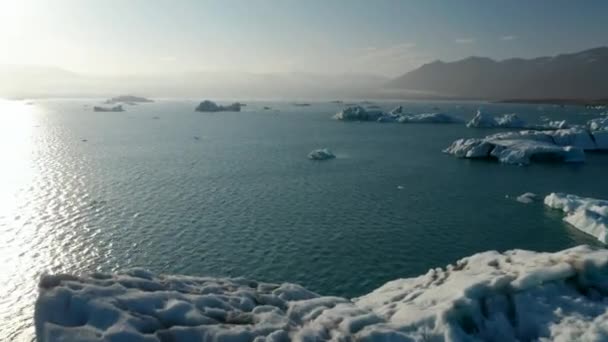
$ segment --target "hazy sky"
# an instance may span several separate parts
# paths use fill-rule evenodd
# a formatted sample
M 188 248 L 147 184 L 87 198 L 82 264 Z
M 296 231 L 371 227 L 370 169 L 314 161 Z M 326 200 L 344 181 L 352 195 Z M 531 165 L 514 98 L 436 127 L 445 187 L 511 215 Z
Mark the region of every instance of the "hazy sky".
M 291 71 L 340 73 L 345 72 L 375 73 L 395 76 L 434 59 L 453 60 L 472 55 L 487 56 L 497 58 L 530 57 L 575 51 L 608 44 L 608 1 L 601 0 L 575 1 L 564 0 L 480 1 L 302 0 L 220 0 L 216 1 L 190 0 L 0 0 L 0 64 L 28 64 L 56 66 L 79 72 L 95 74 L 160 73 L 193 70 L 271 72 Z

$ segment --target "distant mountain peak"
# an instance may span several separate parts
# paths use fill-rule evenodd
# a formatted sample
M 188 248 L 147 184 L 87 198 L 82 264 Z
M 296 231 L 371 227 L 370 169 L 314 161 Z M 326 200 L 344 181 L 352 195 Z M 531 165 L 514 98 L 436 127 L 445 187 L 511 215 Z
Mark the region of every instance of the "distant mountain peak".
M 526 98 L 600 98 L 608 96 L 608 47 L 598 47 L 580 52 L 531 59 L 513 58 L 498 61 L 485 57 L 473 56 L 452 62 L 433 61 L 388 82 L 387 88 L 424 91 L 454 97 L 487 99 Z

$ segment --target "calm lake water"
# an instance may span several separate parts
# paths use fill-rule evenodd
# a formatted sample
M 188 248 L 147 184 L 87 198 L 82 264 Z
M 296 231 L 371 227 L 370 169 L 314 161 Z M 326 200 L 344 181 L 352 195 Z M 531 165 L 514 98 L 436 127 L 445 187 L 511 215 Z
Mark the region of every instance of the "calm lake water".
M 316 102 L 309 107 L 296 107 L 288 103 L 249 102 L 242 113 L 195 113 L 195 101 L 165 101 L 128 107 L 124 113 L 94 113 L 90 108 L 101 100 L 42 100 L 28 106 L 23 102 L 0 102 L 0 340 L 29 340 L 33 337 L 32 317 L 38 277 L 43 273 L 105 271 L 138 266 L 158 272 L 221 276 L 242 276 L 270 282 L 296 282 L 325 295 L 358 296 L 394 278 L 414 276 L 481 250 L 523 248 L 550 252 L 580 244 L 597 244 L 595 240 L 563 223 L 561 213 L 548 210 L 540 203 L 524 205 L 512 198 L 528 190 L 543 195 L 557 191 L 608 199 L 608 154 L 588 153 L 585 165 L 539 164 L 523 167 L 480 161 L 460 160 L 440 152 L 457 138 L 489 135 L 497 130 L 470 129 L 462 125 L 347 123 L 330 119 L 342 105 Z M 440 111 L 470 119 L 479 107 L 495 115 L 514 112 L 533 122 L 543 116 L 579 123 L 598 116 L 599 111 L 573 107 L 472 103 L 445 103 L 401 102 L 409 113 Z M 338 158 L 320 163 L 306 159 L 312 149 L 329 147 Z M 398 103 L 380 103 L 387 110 Z

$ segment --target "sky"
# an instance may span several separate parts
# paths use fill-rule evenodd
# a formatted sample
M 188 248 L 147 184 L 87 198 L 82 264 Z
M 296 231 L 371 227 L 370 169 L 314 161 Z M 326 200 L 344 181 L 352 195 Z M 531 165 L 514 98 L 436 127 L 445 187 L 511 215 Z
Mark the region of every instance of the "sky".
M 265 73 L 283 72 L 342 73 L 360 73 L 397 76 L 433 60 L 451 61 L 474 55 L 502 59 L 514 57 L 533 57 L 578 51 L 608 44 L 608 1 L 526 0 L 498 1 L 467 0 L 455 1 L 422 0 L 418 1 L 376 0 L 221 0 L 215 1 L 193 0 L 0 0 L 0 64 L 57 66 L 74 72 L 99 75 L 159 74 L 194 71 L 219 71 Z

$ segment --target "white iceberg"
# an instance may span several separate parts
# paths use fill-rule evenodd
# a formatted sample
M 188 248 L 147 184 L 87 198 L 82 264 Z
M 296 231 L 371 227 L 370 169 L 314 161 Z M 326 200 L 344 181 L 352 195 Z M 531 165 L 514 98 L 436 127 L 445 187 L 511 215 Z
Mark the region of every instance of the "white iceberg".
M 526 193 L 519 195 L 516 199 L 517 201 L 521 203 L 528 204 L 534 202 L 537 198 L 538 196 L 534 193 L 530 192 L 526 192 Z
M 585 158 L 583 150 L 572 146 L 560 146 L 542 141 L 521 139 L 482 139 L 473 138 L 469 139 L 459 139 L 452 143 L 444 152 L 460 158 L 477 159 L 496 159 L 503 163 L 510 164 L 525 165 L 529 164 L 532 160 L 553 160 L 567 162 L 583 162 Z
M 335 156 L 329 149 L 325 148 L 324 149 L 320 149 L 314 150 L 308 154 L 308 158 L 314 160 L 326 160 L 335 158 Z
M 550 193 L 544 200 L 545 205 L 552 208 L 562 210 L 566 215 L 564 220 L 576 228 L 595 237 L 603 243 L 608 243 L 608 201 L 590 198 L 580 197 L 575 195 L 559 193 Z
M 381 110 L 369 110 L 364 108 L 360 106 L 351 106 L 345 108 L 333 117 L 338 120 L 349 121 L 377 121 L 381 117 L 385 115 Z
M 515 114 L 505 114 L 499 117 L 495 117 L 478 110 L 475 116 L 467 123 L 467 127 L 478 128 L 525 128 L 527 125 L 525 121 L 521 119 Z
M 495 158 L 502 162 L 512 164 L 528 164 L 533 159 L 553 159 L 568 162 L 584 162 L 584 150 L 603 150 L 608 149 L 608 133 L 603 136 L 603 130 L 592 136 L 592 132 L 580 127 L 570 127 L 572 128 L 545 131 L 527 130 L 516 132 L 501 132 L 481 138 L 459 139 L 453 142 L 444 152 L 460 158 Z
M 343 109 L 332 118 L 345 121 L 366 121 L 389 122 L 412 123 L 462 123 L 463 120 L 444 113 L 403 114 L 403 110 L 402 106 L 399 106 L 387 113 L 381 111 L 381 110 L 365 108 L 358 106 L 352 106 Z
M 398 120 L 398 122 L 403 123 L 461 123 L 464 121 L 459 118 L 457 118 L 448 114 L 440 113 L 422 113 L 424 114 L 406 115 L 402 115 Z
M 391 281 L 363 297 L 351 299 L 321 296 L 295 284 L 271 284 L 242 279 L 158 275 L 139 269 L 110 275 L 97 273 L 87 276 L 63 275 L 43 275 L 39 284 L 39 293 L 35 308 L 35 328 L 38 342 L 71 341 L 373 341 L 529 341 L 597 341 L 608 335 L 608 250 L 581 246 L 555 253 L 538 253 L 519 249 L 502 253 L 491 251 L 472 255 L 444 268 L 435 268 L 418 277 Z

